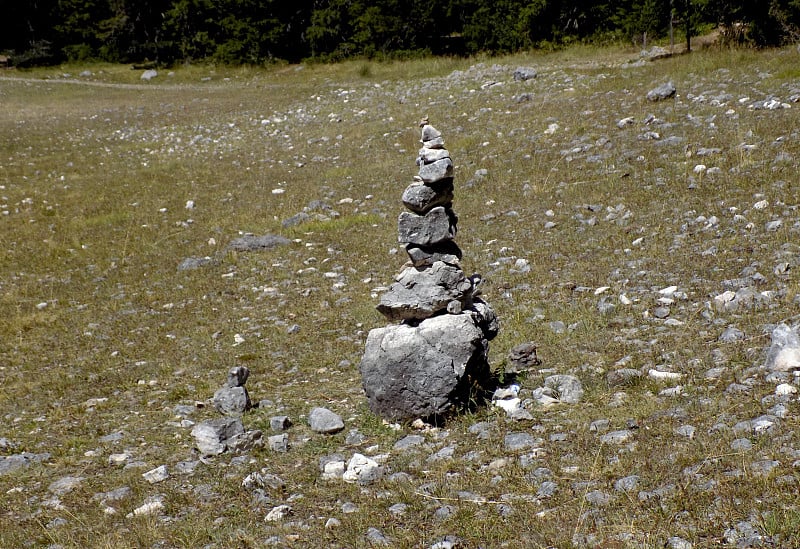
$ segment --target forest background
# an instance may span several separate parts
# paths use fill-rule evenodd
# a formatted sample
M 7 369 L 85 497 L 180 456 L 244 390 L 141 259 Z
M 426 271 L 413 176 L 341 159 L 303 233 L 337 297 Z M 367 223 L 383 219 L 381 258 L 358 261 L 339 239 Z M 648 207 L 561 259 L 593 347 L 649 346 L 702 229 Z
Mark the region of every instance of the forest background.
M 800 0 L 733 1 L 721 0 L 329 0 L 0 0 L 0 51 L 16 66 L 48 65 L 67 61 L 147 62 L 163 66 L 195 61 L 258 65 L 278 62 L 331 61 L 354 57 L 389 59 L 445 54 L 466 55 L 481 53 L 499 54 L 534 48 L 553 49 L 576 42 L 611 43 L 627 42 L 642 45 L 671 35 L 680 41 L 707 28 L 720 28 L 722 41 L 772 47 L 797 41 L 800 31 Z

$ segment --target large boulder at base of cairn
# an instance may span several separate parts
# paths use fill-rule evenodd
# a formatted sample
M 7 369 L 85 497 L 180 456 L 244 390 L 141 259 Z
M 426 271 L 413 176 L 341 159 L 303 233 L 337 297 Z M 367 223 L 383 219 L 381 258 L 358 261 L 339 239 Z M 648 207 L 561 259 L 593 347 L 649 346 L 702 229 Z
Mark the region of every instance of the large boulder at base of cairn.
M 415 327 L 407 324 L 392 325 L 370 331 L 361 363 L 361 370 L 370 408 L 384 418 L 396 420 L 443 415 L 453 405 L 468 397 L 472 382 L 485 380 L 489 374 L 487 356 L 488 346 L 484 335 L 471 316 L 466 314 L 454 315 L 446 314 L 427 319 Z
M 398 217 L 398 241 L 404 245 L 410 260 L 380 299 L 377 309 L 390 321 L 402 323 L 370 331 L 363 356 L 359 366 L 370 409 L 387 420 L 402 421 L 443 415 L 455 406 L 469 402 L 475 387 L 484 385 L 489 378 L 488 342 L 497 335 L 499 325 L 492 307 L 479 297 L 481 277 L 477 274 L 467 277 L 461 267 L 462 252 L 455 242 L 458 218 L 452 208 L 454 193 L 454 166 L 441 134 L 424 119 L 422 123 L 422 145 L 417 158 L 419 174 L 401 196 L 407 210 Z

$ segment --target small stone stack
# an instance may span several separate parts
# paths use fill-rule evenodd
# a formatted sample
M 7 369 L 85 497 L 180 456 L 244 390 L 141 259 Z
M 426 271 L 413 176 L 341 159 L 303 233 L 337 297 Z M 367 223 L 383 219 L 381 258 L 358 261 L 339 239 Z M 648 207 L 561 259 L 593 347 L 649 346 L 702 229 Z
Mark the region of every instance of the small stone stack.
M 398 241 L 403 244 L 410 259 L 387 292 L 381 296 L 377 309 L 389 320 L 402 322 L 369 332 L 364 355 L 359 366 L 370 407 L 377 414 L 390 420 L 405 420 L 442 415 L 455 404 L 467 402 L 474 384 L 481 385 L 489 378 L 488 341 L 497 335 L 498 323 L 492 307 L 479 298 L 480 275 L 466 277 L 461 268 L 462 253 L 455 241 L 458 218 L 452 208 L 454 193 L 454 167 L 442 135 L 426 119 L 422 121 L 422 145 L 417 160 L 419 174 L 403 193 L 402 200 L 408 211 L 401 213 L 398 220 Z

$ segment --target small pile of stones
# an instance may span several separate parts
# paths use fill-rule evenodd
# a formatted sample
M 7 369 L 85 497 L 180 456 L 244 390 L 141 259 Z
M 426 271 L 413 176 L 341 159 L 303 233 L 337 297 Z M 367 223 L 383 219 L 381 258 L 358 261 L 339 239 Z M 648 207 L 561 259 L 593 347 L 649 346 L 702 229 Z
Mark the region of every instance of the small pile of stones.
M 496 336 L 499 328 L 496 316 L 491 307 L 479 297 L 481 278 L 478 274 L 467 277 L 461 267 L 462 252 L 455 242 L 458 218 L 452 208 L 454 196 L 454 165 L 440 131 L 430 125 L 426 117 L 421 123 L 421 147 L 417 158 L 418 174 L 402 194 L 402 202 L 408 211 L 402 212 L 398 220 L 398 240 L 405 247 L 409 260 L 388 290 L 381 297 L 377 308 L 388 320 L 401 323 L 370 331 L 360 366 L 365 391 L 372 411 L 386 419 L 407 420 L 441 415 L 458 403 L 468 399 L 472 385 L 482 383 L 489 379 L 488 341 Z
M 243 366 L 236 366 L 229 370 L 225 386 L 216 391 L 213 398 L 214 406 L 224 417 L 205 421 L 194 426 L 192 432 L 195 442 L 195 446 L 202 455 L 217 455 L 227 451 L 238 452 L 248 451 L 254 448 L 264 446 L 261 430 L 246 430 L 240 417 L 253 406 L 245 386 L 250 373 L 248 368 Z

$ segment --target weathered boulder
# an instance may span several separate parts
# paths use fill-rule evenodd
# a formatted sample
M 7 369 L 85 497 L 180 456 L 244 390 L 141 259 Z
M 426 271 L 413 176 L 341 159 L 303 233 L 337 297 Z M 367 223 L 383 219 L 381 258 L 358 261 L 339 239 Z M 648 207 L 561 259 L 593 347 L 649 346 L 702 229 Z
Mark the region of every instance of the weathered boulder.
M 466 314 L 454 315 L 446 314 L 427 319 L 414 326 L 400 324 L 371 330 L 367 339 L 365 351 L 359 366 L 370 409 L 381 417 L 397 420 L 407 420 L 444 414 L 456 403 L 467 401 L 472 383 L 481 383 L 487 379 L 490 372 L 487 358 L 488 344 L 481 329 L 476 325 L 472 317 Z
M 411 211 L 418 214 L 423 215 L 435 207 L 440 206 L 447 208 L 452 204 L 454 196 L 452 179 L 449 179 L 449 185 L 434 186 L 417 182 L 407 187 L 402 196 L 403 204 Z
M 420 246 L 432 246 L 454 239 L 457 231 L 457 217 L 453 211 L 440 206 L 433 208 L 424 215 L 408 212 L 402 212 L 398 219 L 398 241 L 404 244 L 408 243 Z
M 455 300 L 466 303 L 470 298 L 472 291 L 472 283 L 459 267 L 437 260 L 431 267 L 421 269 L 410 267 L 404 269 L 387 291 L 381 297 L 377 309 L 389 320 L 396 321 L 414 319 L 420 320 L 428 318 L 447 308 L 448 303 Z

